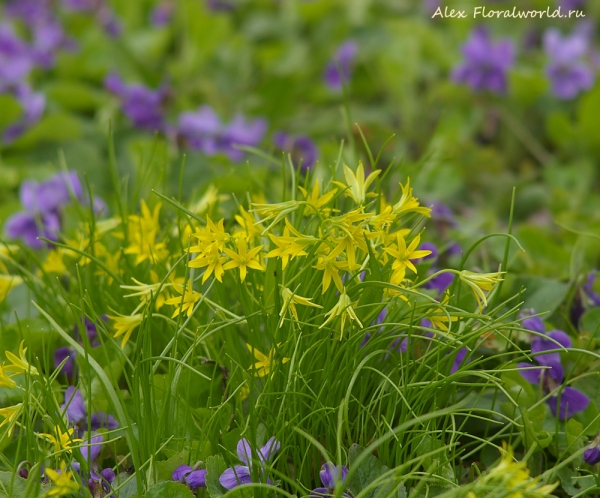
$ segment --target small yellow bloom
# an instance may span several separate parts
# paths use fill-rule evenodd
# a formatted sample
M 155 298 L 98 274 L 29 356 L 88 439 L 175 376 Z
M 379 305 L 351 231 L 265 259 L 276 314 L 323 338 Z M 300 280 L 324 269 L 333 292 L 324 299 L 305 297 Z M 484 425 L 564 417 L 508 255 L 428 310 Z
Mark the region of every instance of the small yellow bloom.
M 17 421 L 22 412 L 23 405 L 24 404 L 20 403 L 11 407 L 0 408 L 0 416 L 5 418 L 1 423 L 0 421 L 0 428 L 8 424 L 8 436 L 11 436 Z
M 498 465 L 479 478 L 475 483 L 475 490 L 484 492 L 490 489 L 501 491 L 508 491 L 508 494 L 504 493 L 501 495 L 511 498 L 542 498 L 550 495 L 558 485 L 558 483 L 542 485 L 540 487 L 539 478 L 531 478 L 525 462 L 519 462 L 514 460 L 513 452 L 512 448 L 503 441 L 502 458 Z
M 282 269 L 285 269 L 290 260 L 300 256 L 305 256 L 308 254 L 304 249 L 320 241 L 317 238 L 305 235 L 297 231 L 287 219 L 285 221 L 286 225 L 282 236 L 268 235 L 277 248 L 270 251 L 266 256 L 267 258 L 274 257 L 279 257 L 282 261 Z
M 159 202 L 151 212 L 145 201 L 141 201 L 141 215 L 130 215 L 128 224 L 129 234 L 129 246 L 124 250 L 124 254 L 131 254 L 136 256 L 135 263 L 137 265 L 147 260 L 153 262 L 164 259 L 168 254 L 165 243 L 156 241 L 157 236 L 160 229 L 159 215 L 162 204 Z
M 341 317 L 341 324 L 340 339 L 342 341 L 345 322 L 348 317 L 352 321 L 356 321 L 362 329 L 363 326 L 352 307 L 353 303 L 347 295 L 344 288 L 340 295 L 338 302 L 326 315 L 329 318 L 318 328 L 321 329 L 337 317 Z
M 143 314 L 136 314 L 129 316 L 120 315 L 114 316 L 108 316 L 114 323 L 114 327 L 116 332 L 114 336 L 115 339 L 123 335 L 121 346 L 123 349 L 129 340 L 132 333 L 142 322 L 143 318 Z
M 317 178 L 310 194 L 307 190 L 300 186 L 298 187 L 304 196 L 305 197 L 306 207 L 303 215 L 309 215 L 321 212 L 326 216 L 330 214 L 331 210 L 332 209 L 324 208 L 333 198 L 337 191 L 335 188 L 321 196 L 320 192 L 319 182 Z
M 347 185 L 340 182 L 333 182 L 335 183 L 343 188 L 347 188 L 345 191 L 345 195 L 352 198 L 357 205 L 362 205 L 365 201 L 367 196 L 377 194 L 368 194 L 367 191 L 371 184 L 381 172 L 381 170 L 376 170 L 372 172 L 365 178 L 364 168 L 362 163 L 360 160 L 355 174 L 347 165 L 343 165 L 344 173 Z
M 77 492 L 80 488 L 80 484 L 73 479 L 73 472 L 67 469 L 66 462 L 62 461 L 60 463 L 60 470 L 58 471 L 48 468 L 44 471 L 53 484 L 52 486 L 45 496 L 65 496 Z
M 410 178 L 407 178 L 407 182 L 405 186 L 400 184 L 402 191 L 401 199 L 393 207 L 393 214 L 402 215 L 414 212 L 429 217 L 432 209 L 420 206 L 417 198 L 412 195 L 413 190 L 410 186 Z
M 63 275 L 67 273 L 67 268 L 63 260 L 64 251 L 60 249 L 54 249 L 49 252 L 45 261 L 42 265 L 42 268 L 45 273 L 53 273 L 59 275 Z
M 276 349 L 272 348 L 268 356 L 259 351 L 251 346 L 250 344 L 246 344 L 248 349 L 258 361 L 252 366 L 256 371 L 256 376 L 263 377 L 271 373 L 271 379 L 275 373 L 272 370 L 275 360 Z M 282 364 L 286 363 L 291 359 L 287 358 L 282 358 Z M 279 346 L 280 344 L 276 345 Z
M 413 239 L 408 247 L 407 246 L 404 237 L 401 232 L 398 232 L 397 237 L 397 244 L 391 246 L 384 249 L 388 254 L 395 258 L 395 260 L 392 265 L 393 274 L 391 279 L 393 283 L 397 284 L 403 280 L 407 268 L 416 273 L 418 272 L 411 260 L 419 259 L 431 254 L 431 250 L 416 250 L 420 242 L 420 234 Z
M 16 382 L 12 380 L 11 376 L 8 376 L 5 371 L 4 364 L 3 364 L 1 365 L 0 366 L 0 387 L 5 387 L 11 389 L 15 387 L 16 387 Z
M 208 278 L 214 273 L 216 279 L 220 282 L 222 282 L 222 277 L 224 273 L 223 265 L 226 261 L 226 257 L 221 255 L 217 242 L 210 245 L 210 251 L 202 253 L 196 258 L 189 262 L 188 267 L 191 268 L 202 268 L 207 267 L 203 275 L 202 283 L 205 283 Z
M 240 210 L 241 215 L 235 215 L 235 219 L 240 226 L 242 230 L 237 234 L 241 234 L 245 236 L 247 241 L 249 241 L 256 237 L 260 236 L 260 235 L 264 229 L 257 221 L 252 214 L 248 213 L 241 205 Z
M 24 348 L 24 341 L 21 341 L 19 348 L 19 358 L 10 351 L 5 351 L 6 358 L 12 363 L 4 367 L 4 371 L 16 374 L 27 373 L 31 375 L 38 375 L 38 370 L 34 367 L 30 365 L 26 358 L 26 353 L 28 348 Z
M 257 260 L 259 253 L 263 247 L 262 245 L 256 247 L 247 252 L 246 240 L 240 237 L 237 241 L 237 253 L 227 248 L 222 250 L 232 259 L 223 266 L 224 270 L 239 268 L 241 282 L 245 280 L 248 268 L 264 271 L 267 269 Z
M 503 280 L 502 275 L 506 272 L 482 273 L 478 273 L 462 270 L 459 275 L 462 282 L 466 283 L 470 287 L 473 292 L 480 310 L 488 304 L 484 291 L 491 291 L 495 284 Z
M 193 290 L 192 283 L 189 279 L 186 288 L 178 284 L 174 284 L 173 287 L 180 295 L 169 299 L 165 301 L 165 304 L 173 305 L 177 306 L 171 318 L 177 317 L 180 313 L 186 313 L 189 318 L 193 314 L 194 306 L 201 298 L 202 294 Z
M 292 314 L 295 320 L 298 321 L 299 319 L 295 304 L 299 304 L 305 306 L 313 307 L 318 308 L 322 308 L 322 306 L 312 302 L 312 298 L 303 297 L 293 293 L 290 289 L 286 287 L 282 287 L 281 293 L 283 300 L 283 305 L 279 315 L 281 318 L 279 323 L 279 327 L 281 327 L 288 309 Z
M 22 278 L 17 276 L 0 274 L 0 303 L 4 301 L 10 291 L 15 287 L 23 283 Z
M 55 426 L 56 436 L 50 434 L 44 433 L 38 433 L 38 436 L 45 438 L 53 444 L 55 453 L 58 453 L 62 451 L 65 451 L 69 453 L 72 451 L 71 444 L 81 442 L 84 440 L 77 438 L 73 438 L 74 428 L 69 428 L 66 432 L 62 432 L 59 426 Z

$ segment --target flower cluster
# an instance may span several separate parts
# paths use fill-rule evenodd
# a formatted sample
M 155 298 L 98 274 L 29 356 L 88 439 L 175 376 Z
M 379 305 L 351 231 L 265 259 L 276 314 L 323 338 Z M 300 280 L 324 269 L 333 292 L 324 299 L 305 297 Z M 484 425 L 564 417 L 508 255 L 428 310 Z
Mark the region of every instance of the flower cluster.
M 566 350 L 572 346 L 571 340 L 567 334 L 560 330 L 554 330 L 546 333 L 544 325 L 539 317 L 524 315 L 523 327 L 537 333 L 531 343 L 531 352 L 536 355 L 534 359 L 541 368 L 532 368 L 531 364 L 523 362 L 519 363 L 520 373 L 529 383 L 536 385 L 541 385 L 545 395 L 549 395 L 546 401 L 550 408 L 553 415 L 562 420 L 569 418 L 575 413 L 585 410 L 589 404 L 589 398 L 583 393 L 576 389 L 562 385 L 565 376 L 559 352 L 546 353 L 544 352 L 562 348 Z

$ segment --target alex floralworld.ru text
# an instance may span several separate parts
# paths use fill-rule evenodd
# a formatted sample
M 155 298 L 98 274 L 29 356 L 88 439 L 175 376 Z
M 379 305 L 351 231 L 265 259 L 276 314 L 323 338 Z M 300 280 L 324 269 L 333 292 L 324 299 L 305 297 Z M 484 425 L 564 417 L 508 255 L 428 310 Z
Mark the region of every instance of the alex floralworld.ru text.
M 585 13 L 580 10 L 567 10 L 563 11 L 560 6 L 553 10 L 548 7 L 544 10 L 523 10 L 519 9 L 515 6 L 511 9 L 495 10 L 486 8 L 485 6 L 478 6 L 473 9 L 472 18 L 566 18 L 578 18 L 585 17 Z M 467 10 L 460 10 L 438 7 L 431 18 L 468 18 Z

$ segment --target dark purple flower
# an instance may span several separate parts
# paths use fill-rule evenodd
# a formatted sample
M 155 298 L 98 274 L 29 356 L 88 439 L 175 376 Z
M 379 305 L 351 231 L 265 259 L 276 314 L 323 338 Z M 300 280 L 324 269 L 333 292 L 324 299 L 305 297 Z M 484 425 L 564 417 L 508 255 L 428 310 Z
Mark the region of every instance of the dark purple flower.
M 112 492 L 111 484 L 116 478 L 115 472 L 110 468 L 105 468 L 99 473 L 93 469 L 90 473 L 90 478 L 88 481 L 88 486 L 93 496 L 103 496 L 109 498 L 115 498 Z
M 83 432 L 83 427 L 87 422 L 87 411 L 83 397 L 78 389 L 73 386 L 69 386 L 65 393 L 65 402 L 61 406 L 61 410 L 65 412 L 69 423 L 78 427 Z M 95 431 L 101 428 L 105 428 L 111 430 L 118 428 L 118 422 L 111 416 L 102 412 L 98 412 L 91 415 L 90 425 L 86 430 Z
M 130 120 L 134 126 L 151 131 L 165 131 L 164 111 L 163 107 L 168 94 L 168 90 L 166 86 L 162 86 L 156 90 L 152 90 L 140 84 L 135 84 L 129 85 L 125 84 L 117 74 L 113 73 L 105 78 L 104 84 L 107 89 L 118 96 L 122 99 L 122 111 Z
M 66 413 L 67 419 L 70 424 L 77 425 L 84 421 L 87 416 L 86 408 L 82 394 L 75 386 L 69 386 L 65 393 L 64 404 L 59 408 Z
M 507 89 L 507 71 L 514 65 L 514 45 L 508 40 L 503 40 L 493 43 L 490 39 L 487 31 L 483 26 L 473 30 L 470 37 L 462 47 L 462 52 L 465 60 L 452 71 L 452 79 L 458 83 L 464 83 L 476 91 L 488 90 L 495 93 L 504 94 Z
M 181 465 L 175 469 L 172 475 L 172 479 L 188 486 L 191 490 L 195 490 L 200 487 L 206 487 L 206 477 L 207 471 L 202 469 L 195 470 L 191 467 L 187 465 Z
M 153 25 L 158 27 L 166 25 L 170 23 L 175 5 L 172 1 L 168 0 L 167 1 L 163 1 L 154 7 L 150 13 L 150 23 Z
M 548 353 L 533 357 L 543 368 L 531 368 L 530 364 L 522 362 L 517 365 L 520 369 L 519 373 L 528 382 L 535 385 L 541 384 L 545 394 L 552 394 L 546 401 L 554 417 L 558 414 L 559 419 L 563 420 L 570 417 L 575 413 L 585 410 L 589 404 L 589 399 L 585 394 L 571 387 L 562 387 L 564 376 L 564 371 L 560 361 L 559 353 Z M 545 337 L 537 337 L 532 340 L 532 353 L 538 353 L 558 348 L 561 346 L 566 348 L 571 346 L 570 338 L 562 331 L 557 330 L 549 332 Z
M 186 477 L 185 480 L 185 484 L 193 491 L 201 487 L 206 487 L 206 477 L 207 471 L 203 469 L 200 469 L 191 471 Z
M 596 443 L 592 443 L 592 445 L 584 452 L 583 457 L 584 461 L 589 464 L 593 465 L 600 462 L 600 449 Z
M 463 362 L 468 352 L 468 348 L 462 348 L 460 349 L 459 349 L 455 356 L 452 367 L 449 374 L 453 374 L 459 369 Z
M 87 439 L 85 439 L 80 448 L 82 454 L 87 463 L 91 463 L 95 461 L 100 454 L 102 449 L 102 444 L 104 441 L 104 437 L 101 435 L 97 435 L 92 437 L 88 445 Z
M 583 411 L 588 407 L 590 400 L 585 394 L 578 390 L 570 387 L 564 387 L 560 393 L 552 395 L 547 401 L 553 416 L 557 416 L 557 411 L 560 420 L 564 420 L 571 417 L 576 413 Z M 560 397 L 560 408 L 558 407 L 559 399 Z
M 586 1 L 587 0 L 558 0 L 558 5 L 563 9 L 567 11 L 573 10 L 580 9 L 585 5 Z
M 174 470 L 172 474 L 172 479 L 175 481 L 182 482 L 180 483 L 185 483 L 185 478 L 192 470 L 192 468 L 188 465 L 183 464 L 185 465 L 181 465 Z
M 597 275 L 597 271 L 595 270 L 588 274 L 587 278 L 586 283 L 583 288 L 585 294 L 590 302 L 593 306 L 600 307 L 600 295 L 593 290 L 593 286 Z
M 419 246 L 418 250 L 427 250 L 432 252 L 424 257 L 413 261 L 416 263 L 420 263 L 424 261 L 433 260 L 432 264 L 434 264 L 437 260 L 439 253 L 436 245 L 430 242 L 424 242 Z
M 522 325 L 525 329 L 542 334 L 546 331 L 545 327 L 541 319 L 537 316 L 531 316 L 536 312 L 532 309 L 527 310 L 523 310 L 519 316 L 522 320 Z
M 431 215 L 433 220 L 437 222 L 442 222 L 446 223 L 452 227 L 454 227 L 457 225 L 454 213 L 449 206 L 444 203 L 437 201 L 431 203 Z
M 590 46 L 588 37 L 585 32 L 575 31 L 569 36 L 562 37 L 559 31 L 555 29 L 550 29 L 545 32 L 543 40 L 544 48 L 550 59 L 547 69 L 547 74 L 551 82 L 552 91 L 556 97 L 566 100 L 574 98 L 582 91 L 588 89 L 593 85 L 595 77 L 592 68 L 583 59 L 589 51 Z
M 438 275 L 425 283 L 423 287 L 426 289 L 436 289 L 438 292 L 438 296 L 441 296 L 450 286 L 453 283 L 455 274 L 446 272 Z
M 348 470 L 346 466 L 335 466 L 332 462 L 328 462 L 322 465 L 319 475 L 324 487 L 320 487 L 313 489 L 309 496 L 314 497 L 329 497 L 334 495 L 336 486 L 338 483 L 343 483 L 347 476 Z M 341 496 L 351 498 L 349 494 L 343 493 Z
M 21 185 L 19 198 L 20 197 L 21 204 L 28 212 L 51 212 L 56 211 L 63 206 L 69 203 L 72 195 L 80 201 L 83 197 L 83 192 L 81 184 L 77 175 L 75 172 L 62 172 L 41 183 L 30 180 L 24 181 Z
M 310 169 L 315 165 L 318 157 L 318 151 L 314 142 L 306 135 L 294 136 L 281 132 L 276 132 L 273 138 L 273 142 L 276 148 L 291 154 L 293 163 L 297 166 L 301 165 L 303 171 Z
M 228 490 L 243 484 L 248 484 L 252 482 L 251 474 L 252 462 L 252 449 L 249 442 L 245 439 L 241 439 L 238 443 L 237 448 L 238 459 L 246 465 L 237 465 L 232 468 L 226 469 L 219 478 L 220 484 Z M 280 443 L 275 437 L 271 437 L 264 446 L 261 447 L 257 452 L 259 464 L 263 467 L 270 463 L 276 453 L 280 448 Z M 261 474 L 264 478 L 264 469 L 261 468 Z
M 348 84 L 352 75 L 355 59 L 358 53 L 358 45 L 356 41 L 352 40 L 347 40 L 340 45 L 332 59 L 325 68 L 324 77 L 325 84 L 333 91 L 340 91 L 343 87 L 343 85 Z
M 75 366 L 76 350 L 70 346 L 66 346 L 56 349 L 54 353 L 54 364 L 56 369 L 66 358 L 67 360 L 63 366 L 62 371 L 71 382 L 75 377 Z
M 91 417 L 89 430 L 95 431 L 101 428 L 112 430 L 118 428 L 119 426 L 118 422 L 110 415 L 103 412 L 97 412 L 93 414 L 92 413 Z

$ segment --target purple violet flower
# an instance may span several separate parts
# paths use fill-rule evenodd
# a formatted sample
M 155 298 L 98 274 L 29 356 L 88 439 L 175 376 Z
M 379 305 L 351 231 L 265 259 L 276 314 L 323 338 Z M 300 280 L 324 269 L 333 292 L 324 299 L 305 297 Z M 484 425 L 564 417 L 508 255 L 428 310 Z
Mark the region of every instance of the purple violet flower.
M 344 42 L 339 46 L 330 62 L 326 66 L 324 74 L 324 82 L 333 92 L 339 92 L 343 87 L 343 85 L 348 84 L 352 75 L 354 64 L 359 48 L 357 42 L 351 39 Z
M 576 389 L 569 387 L 562 387 L 559 392 L 564 379 L 564 370 L 560 362 L 559 353 L 549 353 L 538 355 L 534 358 L 541 366 L 550 368 L 530 368 L 532 364 L 521 362 L 517 366 L 522 369 L 518 372 L 528 382 L 535 385 L 541 384 L 545 394 L 552 394 L 546 401 L 554 417 L 558 414 L 559 419 L 564 420 L 571 417 L 575 413 L 585 410 L 589 404 L 589 398 L 583 393 Z M 571 346 L 571 341 L 564 331 L 555 330 L 550 332 L 544 337 L 537 337 L 532 340 L 532 354 L 559 348 L 558 343 L 565 348 Z M 547 338 L 555 339 L 553 341 Z
M 197 469 L 195 470 L 191 467 L 187 465 L 181 465 L 172 473 L 172 479 L 188 486 L 193 491 L 201 487 L 206 487 L 206 477 L 207 471 L 203 469 Z
M 84 424 L 87 424 L 87 411 L 83 397 L 78 389 L 73 386 L 69 386 L 65 393 L 65 400 L 60 409 L 66 413 L 68 422 L 78 428 L 81 434 L 84 430 Z M 102 412 L 98 412 L 91 415 L 91 423 L 87 430 L 95 431 L 100 428 L 106 428 L 110 430 L 115 429 L 119 427 L 118 423 L 113 417 Z
M 470 37 L 461 48 L 465 60 L 453 70 L 451 78 L 458 83 L 464 83 L 476 92 L 487 90 L 499 94 L 507 93 L 507 71 L 514 65 L 514 45 L 508 40 L 501 40 L 495 43 L 490 40 L 487 30 L 483 26 L 473 30 Z
M 273 138 L 273 142 L 276 148 L 291 154 L 292 158 L 293 164 L 297 166 L 301 165 L 302 172 L 304 172 L 314 167 L 318 157 L 318 151 L 314 142 L 306 135 L 293 136 L 283 132 L 276 132 Z
M 15 33 L 13 27 L 7 23 L 0 23 L 0 90 L 8 86 L 21 84 L 33 68 L 34 64 L 31 48 Z
M 468 348 L 462 348 L 460 349 L 459 349 L 455 356 L 452 367 L 450 371 L 450 374 L 454 374 L 460 367 L 464 361 L 468 352 Z
M 328 497 L 333 496 L 336 490 L 336 484 L 343 483 L 347 476 L 348 472 L 348 468 L 344 466 L 335 466 L 332 462 L 328 462 L 322 465 L 319 475 L 322 483 L 324 487 L 319 487 L 312 490 L 309 496 L 312 497 Z M 342 493 L 342 497 L 352 498 L 346 493 Z
M 522 320 L 522 327 L 528 330 L 542 334 L 546 333 L 546 329 L 542 321 L 539 316 L 532 316 L 536 312 L 532 309 L 528 309 L 521 312 L 519 316 Z
M 220 11 L 231 11 L 235 9 L 235 4 L 230 0 L 205 0 L 206 5 L 209 10 L 217 12 Z
M 583 288 L 584 291 L 589 301 L 593 306 L 600 307 L 600 295 L 593 290 L 593 286 L 597 276 L 597 271 L 595 270 L 588 274 L 587 278 L 586 283 Z
M 33 249 L 39 249 L 45 246 L 44 242 L 38 239 L 38 237 L 43 237 L 57 242 L 61 224 L 59 216 L 55 213 L 43 213 L 39 214 L 26 212 L 18 212 L 7 219 L 5 226 L 5 233 L 8 238 L 14 240 L 18 239 L 22 240 L 25 244 Z
M 442 295 L 450 286 L 453 283 L 455 275 L 453 273 L 449 273 L 445 272 L 447 273 L 442 273 L 425 283 L 423 287 L 430 290 L 434 289 L 438 291 L 438 297 Z
M 238 459 L 246 465 L 237 465 L 232 468 L 227 468 L 219 478 L 220 484 L 228 490 L 243 484 L 248 484 L 252 482 L 251 470 L 252 464 L 252 449 L 249 442 L 245 439 L 241 439 L 238 443 L 237 448 Z M 264 446 L 259 449 L 257 453 L 259 464 L 263 467 L 270 463 L 275 455 L 280 449 L 280 443 L 275 437 L 271 437 Z M 261 468 L 260 474 L 264 477 L 264 468 Z
M 583 455 L 583 458 L 586 463 L 593 465 L 600 462 L 600 449 L 595 442 L 587 449 L 586 449 Z
M 550 80 L 553 94 L 560 99 L 567 100 L 574 98 L 582 91 L 588 89 L 593 85 L 595 77 L 592 68 L 583 59 L 589 51 L 589 40 L 586 32 L 580 31 L 575 31 L 569 36 L 562 37 L 558 29 L 549 29 L 544 34 L 543 42 L 545 51 L 550 59 L 546 72 Z
M 212 107 L 205 105 L 192 112 L 185 112 L 180 115 L 178 122 L 178 133 L 187 145 L 194 150 L 201 151 L 207 155 L 211 156 L 221 153 L 227 154 L 232 161 L 240 161 L 245 153 L 235 147 L 239 145 L 255 146 L 260 143 L 266 131 L 267 124 L 264 119 L 247 120 L 239 114 L 226 126 L 222 124 L 220 119 Z
M 111 73 L 104 79 L 104 84 L 107 89 L 122 99 L 122 111 L 136 127 L 154 132 L 157 131 L 165 131 L 166 127 L 163 107 L 168 95 L 168 88 L 164 85 L 160 87 L 156 90 L 152 90 L 140 84 L 127 85 L 123 81 L 117 74 Z
M 164 26 L 169 24 L 171 20 L 173 13 L 175 5 L 172 1 L 168 0 L 167 1 L 163 1 L 154 7 L 150 13 L 150 23 L 155 26 L 158 27 Z

